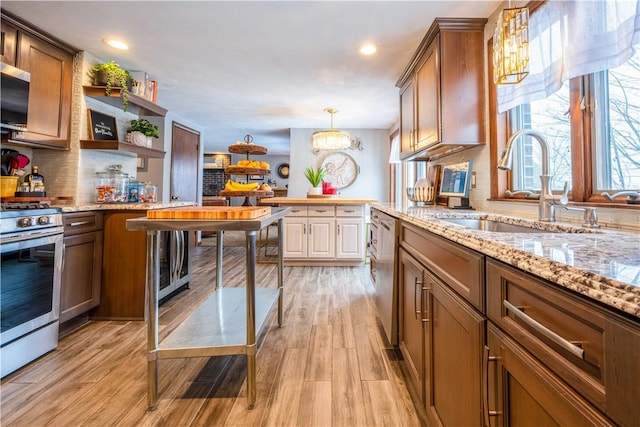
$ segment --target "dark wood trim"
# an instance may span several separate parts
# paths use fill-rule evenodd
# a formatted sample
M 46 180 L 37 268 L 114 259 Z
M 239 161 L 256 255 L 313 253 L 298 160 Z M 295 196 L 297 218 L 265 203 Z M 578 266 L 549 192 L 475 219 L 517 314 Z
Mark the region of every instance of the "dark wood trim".
M 114 150 L 122 152 L 128 152 L 136 154 L 141 157 L 154 158 L 164 158 L 166 152 L 159 150 L 140 146 L 126 142 L 114 140 L 105 140 L 101 141 L 93 140 L 80 140 L 81 149 L 106 150 Z
M 490 154 L 490 158 L 489 162 L 490 168 L 490 195 L 492 199 L 498 199 L 507 189 L 510 172 L 505 173 L 500 171 L 497 166 L 499 157 L 505 147 L 507 138 L 506 113 L 498 114 L 497 109 L 497 87 L 493 80 L 493 74 L 494 70 L 492 58 L 493 56 L 493 36 L 487 41 L 488 77 L 489 85 L 488 89 L 489 101 L 489 128 L 490 134 L 489 138 Z
M 571 137 L 570 136 L 571 156 L 572 184 L 570 195 L 571 200 L 581 202 L 586 200 L 585 185 L 586 177 L 591 176 L 590 172 L 591 166 L 586 162 L 589 150 L 585 150 L 587 139 L 590 140 L 590 132 L 583 132 L 583 125 L 587 125 L 587 120 L 582 120 L 590 115 L 590 111 L 581 109 L 581 102 L 583 95 L 581 78 L 575 78 L 570 80 L 570 93 L 569 102 Z

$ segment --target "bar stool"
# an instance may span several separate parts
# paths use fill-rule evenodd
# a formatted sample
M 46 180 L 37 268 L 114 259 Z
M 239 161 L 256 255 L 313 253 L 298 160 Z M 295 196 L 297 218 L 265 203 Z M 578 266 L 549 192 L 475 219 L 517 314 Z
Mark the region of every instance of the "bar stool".
M 274 222 L 259 231 L 258 236 L 256 262 L 262 264 L 277 264 L 278 251 L 277 230 L 278 223 Z M 275 242 L 270 242 L 269 235 L 269 230 L 273 227 L 275 227 L 276 238 Z M 275 249 L 275 253 L 269 251 L 270 248 Z M 273 238 L 273 231 L 272 236 Z

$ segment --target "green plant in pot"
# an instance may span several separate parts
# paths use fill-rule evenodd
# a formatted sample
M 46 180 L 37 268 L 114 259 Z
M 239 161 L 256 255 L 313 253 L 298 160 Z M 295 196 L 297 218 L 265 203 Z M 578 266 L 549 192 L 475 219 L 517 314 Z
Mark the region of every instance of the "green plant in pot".
M 92 66 L 89 72 L 95 86 L 105 86 L 105 95 L 109 96 L 113 87 L 117 87 L 121 88 L 121 92 L 123 105 L 123 110 L 127 112 L 128 100 L 128 84 L 132 79 L 130 72 L 120 67 L 113 61 Z
M 150 147 L 151 145 L 151 138 L 159 138 L 159 126 L 152 124 L 148 119 L 135 119 L 130 121 L 130 125 L 127 129 L 127 141 L 139 145 Z
M 322 189 L 320 186 L 322 182 L 326 175 L 326 170 L 321 167 L 316 169 L 309 167 L 304 170 L 304 174 L 311 186 L 308 190 L 309 195 L 322 195 Z

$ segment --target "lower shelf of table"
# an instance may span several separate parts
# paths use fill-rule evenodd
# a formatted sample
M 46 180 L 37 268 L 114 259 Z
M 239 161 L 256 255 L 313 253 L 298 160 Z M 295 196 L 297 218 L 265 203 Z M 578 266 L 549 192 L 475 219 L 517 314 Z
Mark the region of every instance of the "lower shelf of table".
M 246 288 L 222 288 L 212 294 L 184 321 L 161 342 L 158 351 L 158 358 L 163 359 L 194 357 L 204 357 L 239 354 L 247 354 L 246 295 Z M 260 334 L 268 319 L 269 313 L 278 300 L 279 289 L 255 287 L 255 325 L 256 337 Z

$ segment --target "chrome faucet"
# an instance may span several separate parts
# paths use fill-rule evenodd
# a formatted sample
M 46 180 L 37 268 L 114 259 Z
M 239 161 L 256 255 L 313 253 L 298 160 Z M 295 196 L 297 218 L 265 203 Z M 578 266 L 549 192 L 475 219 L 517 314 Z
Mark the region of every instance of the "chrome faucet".
M 523 129 L 512 134 L 508 141 L 505 149 L 498 164 L 498 168 L 504 170 L 511 170 L 512 164 L 512 157 L 511 155 L 513 143 L 521 136 L 528 135 L 537 140 L 541 148 L 542 160 L 542 174 L 540 175 L 541 187 L 541 192 L 539 198 L 539 220 L 547 222 L 555 222 L 555 205 L 568 205 L 568 182 L 565 182 L 562 195 L 553 196 L 551 188 L 551 183 L 553 178 L 549 173 L 549 162 L 548 145 L 543 136 L 539 132 L 529 129 Z
M 640 192 L 632 191 L 622 191 L 616 193 L 612 195 L 606 192 L 602 192 L 601 195 L 605 197 L 607 200 L 612 201 L 616 198 L 622 196 L 627 196 L 626 203 L 631 204 L 640 204 Z

